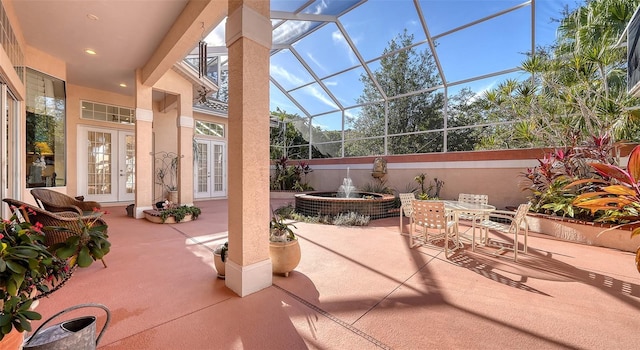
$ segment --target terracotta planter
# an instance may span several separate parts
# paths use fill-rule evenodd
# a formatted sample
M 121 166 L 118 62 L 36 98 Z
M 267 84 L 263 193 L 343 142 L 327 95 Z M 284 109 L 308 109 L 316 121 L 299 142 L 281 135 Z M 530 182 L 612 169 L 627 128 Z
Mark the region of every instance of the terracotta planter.
M 640 247 L 639 247 L 636 252 L 636 259 L 635 257 L 636 266 L 639 273 L 640 271 Z
M 172 191 L 168 191 L 168 195 L 167 200 L 168 200 L 173 203 L 178 203 L 178 191 L 174 191 L 176 190 Z
M 284 276 L 288 277 L 289 273 L 297 267 L 301 258 L 301 252 L 298 240 L 287 242 L 270 242 L 270 254 L 273 270 L 272 268 L 273 273 L 284 274 Z
M 151 222 L 158 223 L 163 223 L 160 214 L 160 212 L 156 210 L 146 210 L 144 211 L 145 219 L 146 219 Z M 166 224 L 170 224 L 177 223 L 174 216 L 168 216 L 164 222 Z M 180 223 L 185 222 L 192 221 L 192 214 L 187 214 L 189 215 L 185 215 L 184 219 L 180 221 Z
M 583 222 L 576 220 L 556 217 L 540 214 L 528 214 L 527 219 L 530 230 L 536 232 L 545 234 L 569 241 L 590 245 L 617 249 L 629 252 L 636 252 L 640 244 L 640 235 L 631 238 L 631 231 L 634 226 L 629 226 L 613 229 L 606 225 L 590 222 Z

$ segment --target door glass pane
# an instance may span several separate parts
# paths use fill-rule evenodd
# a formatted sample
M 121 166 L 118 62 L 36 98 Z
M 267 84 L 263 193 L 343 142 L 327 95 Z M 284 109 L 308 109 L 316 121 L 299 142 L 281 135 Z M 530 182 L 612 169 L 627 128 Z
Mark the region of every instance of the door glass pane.
M 91 195 L 98 194 L 112 194 L 112 190 L 111 186 L 112 174 L 111 164 L 112 146 L 111 133 L 92 131 L 88 132 L 87 154 L 88 163 L 87 167 L 88 183 L 87 193 Z
M 125 145 L 126 149 L 125 154 L 125 175 L 126 177 L 125 192 L 132 195 L 135 191 L 135 135 L 125 135 Z
M 213 181 L 214 191 L 218 192 L 223 191 L 223 145 L 214 145 L 214 157 L 213 161 L 214 171 L 214 177 Z
M 208 145 L 204 143 L 198 143 L 197 146 L 197 192 L 208 192 L 208 168 L 207 164 L 208 154 Z

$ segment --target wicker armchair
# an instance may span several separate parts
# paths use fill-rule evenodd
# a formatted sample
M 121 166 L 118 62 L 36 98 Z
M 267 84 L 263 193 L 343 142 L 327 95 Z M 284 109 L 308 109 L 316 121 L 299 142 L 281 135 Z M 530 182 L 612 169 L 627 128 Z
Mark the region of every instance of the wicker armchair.
M 33 224 L 39 223 L 44 226 L 43 231 L 45 235 L 44 245 L 51 246 L 55 244 L 64 242 L 70 237 L 74 235 L 80 235 L 83 231 L 83 225 L 91 223 L 95 225 L 107 225 L 103 219 L 94 215 L 82 216 L 75 212 L 50 212 L 24 202 L 9 198 L 6 198 L 2 200 L 9 205 L 11 211 L 17 213 L 19 218 Z M 101 259 L 104 267 L 108 267 L 103 259 Z M 65 228 L 67 230 L 56 230 L 57 227 Z
M 39 207 L 50 212 L 65 212 L 69 211 L 76 212 L 81 215 L 88 215 L 96 209 L 100 209 L 101 205 L 97 202 L 93 201 L 81 201 L 59 192 L 43 188 L 31 189 L 31 193 Z

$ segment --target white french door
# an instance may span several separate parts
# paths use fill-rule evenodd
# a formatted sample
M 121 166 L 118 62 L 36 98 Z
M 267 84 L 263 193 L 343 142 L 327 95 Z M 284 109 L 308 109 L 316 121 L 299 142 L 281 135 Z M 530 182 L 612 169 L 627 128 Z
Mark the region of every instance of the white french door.
M 194 198 L 201 198 L 221 197 L 226 196 L 227 192 L 226 175 L 226 142 L 210 140 L 196 140 L 197 148 L 194 176 Z
M 86 199 L 103 202 L 133 201 L 135 197 L 135 136 L 133 132 L 120 130 L 104 129 L 85 126 L 79 126 L 78 133 L 78 194 L 84 195 Z
M 21 168 L 18 164 L 20 148 L 19 131 L 19 115 L 20 107 L 18 102 L 8 88 L 6 84 L 0 82 L 0 111 L 2 111 L 0 118 L 0 198 L 10 197 L 13 198 L 19 198 L 20 189 Z M 3 205 L 0 214 L 3 218 L 8 216 L 8 207 Z

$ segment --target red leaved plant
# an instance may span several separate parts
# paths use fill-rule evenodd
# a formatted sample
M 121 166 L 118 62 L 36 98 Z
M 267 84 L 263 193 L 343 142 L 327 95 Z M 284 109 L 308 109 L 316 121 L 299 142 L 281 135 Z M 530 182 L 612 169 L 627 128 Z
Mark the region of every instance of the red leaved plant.
M 569 187 L 588 183 L 595 184 L 599 184 L 595 191 L 583 193 L 575 198 L 573 205 L 590 210 L 592 214 L 599 210 L 605 211 L 605 215 L 599 219 L 603 221 L 610 220 L 619 220 L 638 221 L 640 218 L 638 214 L 640 210 L 640 144 L 631 151 L 626 170 L 612 164 L 594 163 L 589 163 L 599 174 L 603 176 L 603 179 L 581 179 L 573 182 L 566 187 Z M 632 232 L 632 237 L 640 234 L 640 227 L 636 227 Z

